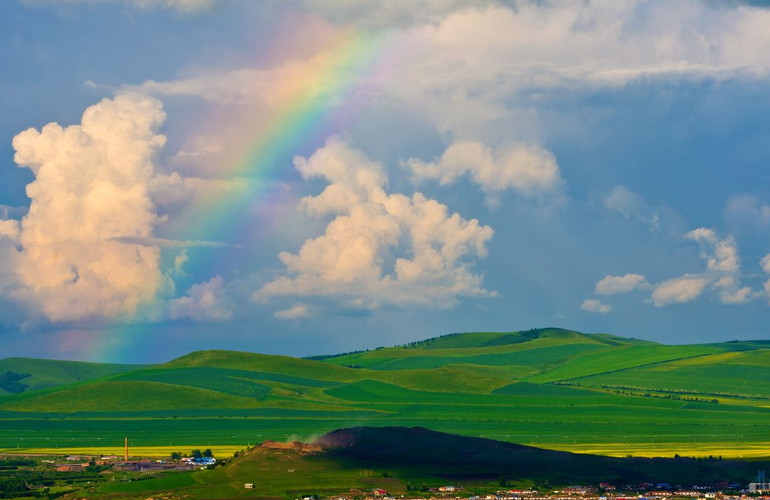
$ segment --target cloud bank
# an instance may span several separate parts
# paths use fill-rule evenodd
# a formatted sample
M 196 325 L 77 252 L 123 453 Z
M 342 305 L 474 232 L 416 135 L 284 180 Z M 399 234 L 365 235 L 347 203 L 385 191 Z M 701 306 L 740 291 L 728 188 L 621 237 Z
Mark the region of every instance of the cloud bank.
M 387 49 L 369 53 L 371 70 L 362 72 L 358 67 L 336 67 L 333 81 L 342 82 L 351 89 L 364 89 L 368 99 L 381 96 L 378 102 L 398 105 L 432 121 L 440 130 L 448 132 L 453 140 L 477 140 L 486 135 L 526 142 L 530 135 L 538 137 L 537 124 L 527 119 L 527 110 L 549 90 L 580 88 L 614 88 L 645 79 L 765 79 L 770 73 L 770 15 L 767 9 L 688 0 L 671 3 L 634 0 L 619 2 L 467 2 L 462 0 L 409 2 L 388 2 L 381 4 L 352 0 L 340 3 L 307 1 L 308 5 L 329 19 L 363 20 L 363 24 L 386 24 L 404 16 L 416 15 L 417 23 L 398 23 L 385 32 Z M 235 67 L 218 71 L 206 71 L 167 81 L 148 81 L 128 89 L 160 95 L 196 96 L 222 104 L 239 103 L 280 106 L 294 91 L 300 76 L 322 71 L 334 57 L 323 44 L 315 55 L 292 58 L 271 65 Z M 313 92 L 328 93 L 321 81 Z M 381 37 L 384 31 L 365 28 Z
M 212 7 L 218 0 L 21 0 L 25 4 L 35 6 L 58 4 L 75 4 L 82 3 L 86 4 L 113 3 L 123 4 L 127 6 L 136 7 L 143 9 L 158 8 L 172 10 L 187 13 L 194 13 L 204 11 Z
M 40 130 L 30 129 L 20 133 L 13 140 L 16 163 L 31 170 L 35 178 L 27 187 L 27 194 L 31 200 L 29 211 L 20 221 L 3 221 L 1 234 L 15 242 L 15 248 L 4 250 L 3 260 L 13 261 L 13 297 L 37 308 L 51 321 L 67 321 L 99 316 L 113 317 L 133 314 L 139 305 L 153 300 L 165 282 L 159 266 L 160 251 L 156 248 L 116 241 L 117 238 L 149 238 L 159 221 L 151 195 L 156 175 L 155 158 L 166 138 L 156 132 L 166 117 L 159 100 L 136 94 L 126 94 L 103 100 L 85 110 L 81 124 L 64 127 L 51 122 Z
M 284 251 L 278 255 L 288 274 L 266 284 L 253 296 L 257 300 L 265 301 L 275 297 L 343 296 L 359 307 L 377 307 L 382 304 L 415 304 L 442 307 L 453 307 L 460 296 L 489 296 L 493 293 L 483 288 L 482 277 L 469 269 L 473 260 L 486 254 L 486 244 L 494 233 L 490 227 L 481 225 L 476 219 L 466 220 L 456 213 L 450 214 L 446 206 L 417 193 L 410 197 L 386 192 L 387 177 L 381 165 L 373 161 L 338 138 L 332 137 L 309 158 L 295 158 L 295 166 L 305 179 L 322 178 L 329 183 L 320 195 L 305 197 L 301 202 L 305 212 L 312 217 L 333 216 L 323 235 L 306 240 L 296 255 Z
M 638 274 L 627 274 L 623 276 L 616 276 L 608 275 L 597 283 L 595 287 L 596 294 L 611 295 L 627 293 L 647 285 L 645 276 Z

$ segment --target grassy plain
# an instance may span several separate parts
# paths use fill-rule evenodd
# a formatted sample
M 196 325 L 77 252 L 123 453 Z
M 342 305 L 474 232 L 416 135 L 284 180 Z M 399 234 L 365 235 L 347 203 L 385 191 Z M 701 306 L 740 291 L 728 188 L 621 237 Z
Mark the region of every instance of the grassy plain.
M 674 442 L 670 443 L 620 444 L 575 444 L 571 445 L 567 444 L 552 446 L 553 449 L 575 453 L 583 453 L 619 457 L 633 456 L 640 457 L 672 457 L 678 454 L 685 453 L 689 456 L 700 457 L 723 457 L 724 459 L 767 460 L 769 452 L 767 442 L 749 443 L 738 443 L 731 445 L 727 443 Z
M 128 436 L 132 448 L 184 451 L 197 447 L 236 450 L 266 439 L 307 441 L 334 429 L 358 425 L 423 427 L 468 436 L 479 436 L 556 449 L 617 455 L 710 455 L 727 457 L 770 456 L 770 343 L 750 342 L 673 346 L 606 335 L 588 335 L 554 328 L 524 332 L 455 334 L 408 345 L 313 359 L 223 351 L 196 352 L 162 365 L 116 368 L 89 381 L 61 377 L 62 385 L 0 396 L 0 450 L 58 450 L 122 448 L 123 436 Z M 27 365 L 29 372 L 54 373 L 42 359 Z

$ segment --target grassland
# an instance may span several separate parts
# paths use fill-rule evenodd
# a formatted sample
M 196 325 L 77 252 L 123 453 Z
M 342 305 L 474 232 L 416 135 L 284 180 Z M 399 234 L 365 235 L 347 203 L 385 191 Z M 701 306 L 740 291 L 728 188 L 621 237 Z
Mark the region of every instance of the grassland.
M 265 440 L 309 440 L 334 429 L 356 425 L 422 427 L 469 436 L 479 436 L 555 449 L 616 455 L 707 455 L 767 457 L 770 449 L 770 342 L 748 342 L 671 346 L 607 335 L 591 335 L 556 329 L 522 332 L 457 334 L 408 345 L 312 359 L 223 351 L 196 352 L 162 365 L 109 368 L 107 373 L 88 372 L 80 379 L 53 376 L 56 362 L 41 360 L 13 367 L 48 383 L 44 389 L 0 396 L 0 450 L 71 449 L 115 449 L 128 435 L 132 448 L 186 451 L 197 446 L 234 450 Z

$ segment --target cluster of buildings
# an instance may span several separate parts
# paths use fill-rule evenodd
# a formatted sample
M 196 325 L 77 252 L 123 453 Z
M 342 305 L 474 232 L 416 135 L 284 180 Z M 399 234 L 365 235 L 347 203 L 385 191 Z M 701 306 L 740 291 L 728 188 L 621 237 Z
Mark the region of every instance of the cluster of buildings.
M 212 465 L 216 465 L 216 458 L 212 457 L 203 457 L 199 458 L 187 457 L 183 457 L 179 460 L 183 463 L 190 465 L 205 466 Z
M 69 455 L 64 458 L 64 461 L 58 460 L 41 460 L 42 463 L 54 468 L 58 472 L 83 472 L 88 466 L 100 466 L 109 464 L 117 457 L 113 456 L 96 456 L 74 455 Z
M 168 463 L 164 460 L 139 460 L 129 461 L 115 455 L 105 456 L 77 455 L 69 455 L 61 459 L 45 459 L 40 462 L 59 472 L 84 472 L 88 466 L 111 466 L 118 470 L 128 471 L 175 470 L 190 470 L 190 468 L 204 467 L 216 464 L 216 457 L 204 457 L 198 458 L 184 457 L 177 463 Z

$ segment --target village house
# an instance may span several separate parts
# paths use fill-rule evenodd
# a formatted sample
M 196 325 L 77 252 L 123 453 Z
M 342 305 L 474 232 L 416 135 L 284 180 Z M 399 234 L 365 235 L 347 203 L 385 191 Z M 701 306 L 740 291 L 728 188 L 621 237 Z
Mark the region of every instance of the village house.
M 696 490 L 678 490 L 674 492 L 674 496 L 679 497 L 700 498 L 702 495 L 702 493 Z
M 77 464 L 64 464 L 56 466 L 56 472 L 81 472 L 89 465 L 88 462 Z

